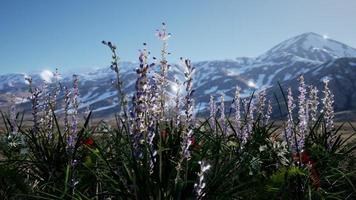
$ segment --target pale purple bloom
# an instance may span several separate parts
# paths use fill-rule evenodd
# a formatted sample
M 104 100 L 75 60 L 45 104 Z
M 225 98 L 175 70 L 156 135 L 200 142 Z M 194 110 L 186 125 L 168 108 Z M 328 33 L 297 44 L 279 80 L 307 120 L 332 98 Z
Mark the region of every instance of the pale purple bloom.
M 32 114 L 33 128 L 33 132 L 37 132 L 39 128 L 39 100 L 41 93 L 41 91 L 33 86 L 32 77 L 25 77 L 25 80 L 28 82 L 29 88 L 30 97 L 29 98 L 31 102 L 32 108 Z
M 128 120 L 127 107 L 127 101 L 126 96 L 124 92 L 124 88 L 123 83 L 121 79 L 120 69 L 119 62 L 120 59 L 116 52 L 117 48 L 115 45 L 110 42 L 102 41 L 103 44 L 109 47 L 112 53 L 112 59 L 110 67 L 110 69 L 114 71 L 116 75 L 116 82 L 114 81 L 112 81 L 117 90 L 118 99 L 120 107 L 120 112 L 122 112 L 124 116 L 124 120 Z
M 183 156 L 188 159 L 191 157 L 189 149 L 192 143 L 193 130 L 194 126 L 194 104 L 193 95 L 194 91 L 192 87 L 193 81 L 193 75 L 195 68 L 191 66 L 191 61 L 187 59 L 186 60 L 182 60 L 185 67 L 185 73 L 184 73 L 186 81 L 185 82 L 185 91 L 186 89 L 185 103 L 186 127 L 185 134 L 183 138 Z
M 296 143 L 293 133 L 294 122 L 293 121 L 293 111 L 296 106 L 294 102 L 294 100 L 291 88 L 288 88 L 287 103 L 288 108 L 287 125 L 284 133 L 286 142 L 291 146 L 293 151 L 296 151 Z
M 167 41 L 171 34 L 167 33 L 166 24 L 162 22 L 162 28 L 161 30 L 157 30 L 157 35 L 159 39 L 163 41 L 163 45 L 161 49 L 160 71 L 160 73 L 156 75 L 158 91 L 159 95 L 158 96 L 158 100 L 160 107 L 160 121 L 162 121 L 165 119 L 166 107 L 166 102 L 167 96 L 166 92 L 168 84 L 167 79 L 168 72 L 169 66 L 167 59 L 168 51 L 167 49 L 168 45 Z
M 272 111 L 272 104 L 271 100 L 268 100 L 267 111 L 264 118 L 265 118 L 264 125 L 267 125 L 268 124 L 271 117 Z
M 317 87 L 313 86 L 310 86 L 309 104 L 310 110 L 311 123 L 314 124 L 317 120 L 318 104 L 319 106 L 318 95 L 318 91 Z
M 266 96 L 266 90 L 262 90 L 259 94 L 258 92 L 257 101 L 257 117 L 260 117 L 262 119 L 264 118 L 265 112 Z
M 63 105 L 64 109 L 64 130 L 65 134 L 69 134 L 69 127 L 70 129 L 69 122 L 69 113 L 71 97 L 71 93 L 69 89 L 65 87 L 64 88 L 65 93 L 64 96 L 64 107 Z
M 329 80 L 326 79 L 322 82 L 324 82 L 324 91 L 323 89 L 324 96 L 322 100 L 323 105 L 323 109 L 322 111 L 324 120 L 325 120 L 326 127 L 325 127 L 327 132 L 332 132 L 332 131 L 334 128 L 334 117 L 335 117 L 333 105 L 334 103 L 334 96 L 330 90 L 329 85 Z M 332 137 L 330 143 L 333 139 L 333 136 L 330 137 Z
M 178 88 L 176 92 L 175 99 L 175 106 L 174 110 L 175 118 L 174 116 L 175 124 L 178 128 L 179 127 L 181 118 L 180 115 L 181 117 L 180 110 L 180 103 L 181 105 L 180 98 L 180 84 L 176 79 L 176 83 L 178 86 Z
M 200 172 L 198 174 L 198 182 L 194 184 L 195 194 L 196 192 L 197 199 L 201 199 L 202 198 L 206 195 L 204 191 L 205 187 L 206 187 L 205 176 L 207 172 L 211 167 L 206 161 L 199 161 L 200 167 Z
M 298 116 L 299 122 L 298 131 L 299 135 L 297 143 L 297 148 L 299 151 L 303 150 L 305 137 L 307 133 L 308 129 L 308 111 L 307 104 L 308 106 L 306 95 L 306 87 L 304 81 L 304 77 L 301 75 L 299 78 L 299 92 L 298 101 L 299 99 L 298 106 L 299 104 L 298 111 Z
M 52 99 L 51 97 L 51 102 L 50 102 L 53 109 L 56 110 L 56 106 L 57 96 L 59 95 L 60 89 L 60 85 L 59 81 L 61 77 L 61 75 L 58 70 L 57 67 L 55 71 L 53 74 L 54 84 L 55 84 L 53 94 L 51 95 Z
M 236 87 L 234 101 L 235 117 L 235 121 L 236 125 L 235 129 L 237 138 L 242 139 L 241 130 L 241 100 L 240 93 L 241 89 L 237 86 Z
M 251 96 L 250 99 L 245 99 L 243 100 L 245 119 L 245 123 L 242 129 L 242 144 L 245 144 L 250 136 L 251 136 L 253 130 L 254 116 L 254 112 L 255 108 L 253 98 L 253 96 Z
M 216 106 L 214 98 L 213 94 L 212 96 L 211 94 L 209 103 L 210 117 L 210 124 L 211 128 L 215 131 L 216 127 L 216 122 L 215 124 L 216 116 Z
M 169 33 L 167 33 L 166 24 L 164 23 L 162 23 L 162 29 L 160 30 L 156 30 L 156 35 L 160 40 L 164 41 L 168 40 L 171 36 L 171 34 Z
M 53 105 L 52 103 L 56 101 L 52 99 L 52 95 L 50 91 L 49 86 L 47 82 L 44 82 L 42 86 L 42 99 L 43 101 L 41 107 L 43 111 L 43 115 L 41 119 L 42 125 L 42 126 L 47 133 L 48 138 L 50 139 L 52 138 L 53 130 L 53 115 L 52 111 Z
M 253 96 L 251 96 L 249 101 L 246 101 L 245 104 L 245 110 L 247 117 L 246 116 L 247 121 L 246 123 L 247 131 L 250 137 L 250 134 L 251 136 L 253 130 L 254 116 L 254 112 L 256 108 L 255 105 L 254 101 Z
M 71 108 L 71 119 L 72 117 L 71 125 L 71 129 L 68 138 L 68 146 L 70 149 L 74 148 L 76 140 L 77 140 L 78 124 L 78 113 L 79 103 L 78 99 L 79 93 L 79 88 L 78 77 L 77 75 L 73 75 L 73 86 L 71 100 L 72 105 Z
M 13 135 L 17 135 L 18 129 L 18 127 L 16 117 L 17 113 L 16 109 L 16 105 L 15 98 L 17 98 L 13 95 L 12 94 L 10 105 L 10 124 L 11 132 Z
M 140 66 L 136 70 L 138 77 L 136 81 L 136 92 L 133 98 L 133 106 L 134 112 L 132 113 L 134 122 L 133 123 L 133 131 L 132 133 L 134 149 L 135 149 L 135 156 L 140 157 L 142 156 L 141 147 L 144 141 L 144 135 L 147 134 L 148 128 L 147 124 L 145 122 L 149 109 L 149 101 L 148 96 L 149 90 L 148 79 L 147 74 L 149 69 L 149 65 L 147 64 L 148 54 L 146 47 L 140 52 L 139 58 L 140 62 Z
M 220 99 L 220 121 L 219 119 L 221 127 L 223 131 L 223 135 L 226 135 L 227 133 L 227 126 L 226 122 L 225 109 L 224 98 L 224 94 L 221 94 Z
M 158 95 L 156 82 L 154 78 L 148 85 L 148 90 L 149 92 L 147 93 L 148 97 L 148 101 L 147 118 L 148 118 L 147 131 L 148 132 L 147 141 L 149 145 L 150 150 L 152 153 L 152 157 L 149 162 L 150 162 L 150 172 L 152 175 L 154 167 L 154 163 L 156 160 L 157 150 L 155 149 L 154 142 L 156 135 L 157 126 L 156 125 L 158 121 L 159 115 Z

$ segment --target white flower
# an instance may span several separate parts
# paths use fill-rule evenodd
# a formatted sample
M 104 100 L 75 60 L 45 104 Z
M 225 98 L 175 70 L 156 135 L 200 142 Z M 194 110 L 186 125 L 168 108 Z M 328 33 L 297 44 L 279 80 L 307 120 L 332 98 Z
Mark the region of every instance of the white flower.
M 266 150 L 267 149 L 267 145 L 264 145 L 259 147 L 259 151 L 262 152 Z

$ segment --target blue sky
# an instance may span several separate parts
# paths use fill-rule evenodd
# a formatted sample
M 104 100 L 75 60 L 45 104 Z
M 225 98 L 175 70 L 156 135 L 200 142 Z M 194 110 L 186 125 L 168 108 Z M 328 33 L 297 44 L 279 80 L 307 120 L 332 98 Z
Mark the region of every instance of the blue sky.
M 104 40 L 110 40 L 116 43 L 119 48 L 119 54 L 122 60 L 129 61 L 136 61 L 138 52 L 143 42 L 147 42 L 153 55 L 159 55 L 160 42 L 155 38 L 155 30 L 160 27 L 161 22 L 167 22 L 169 30 L 173 35 L 169 43 L 169 48 L 172 53 L 170 60 L 174 63 L 181 56 L 190 58 L 195 61 L 222 59 L 231 59 L 241 56 L 257 56 L 283 40 L 302 33 L 310 31 L 325 34 L 332 38 L 356 47 L 356 0 L 350 0 L 192 0 L 77 0 L 63 0 L 59 1 L 39 0 L 0 0 L 0 74 L 16 72 L 29 72 L 58 67 L 64 71 L 82 71 L 91 68 L 104 67 L 108 66 L 110 59 L 110 53 L 100 42 Z

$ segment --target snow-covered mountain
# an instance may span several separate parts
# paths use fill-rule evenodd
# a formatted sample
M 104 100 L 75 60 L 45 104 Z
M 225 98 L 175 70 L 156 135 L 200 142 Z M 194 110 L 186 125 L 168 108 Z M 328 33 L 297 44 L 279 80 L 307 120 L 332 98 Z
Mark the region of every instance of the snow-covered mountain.
M 350 47 L 344 44 L 339 42 L 320 35 L 315 33 L 309 32 L 311 33 L 305 33 L 287 40 L 279 44 L 257 58 L 260 61 L 266 62 L 267 61 L 277 61 L 281 59 L 281 57 L 295 57 L 295 59 L 304 59 L 312 61 L 321 62 L 325 62 L 334 59 L 342 57 L 352 57 L 356 55 L 356 49 Z
M 235 87 L 238 86 L 242 89 L 243 96 L 251 95 L 252 91 L 271 87 L 278 82 L 288 82 L 292 83 L 300 74 L 305 74 L 307 80 L 311 84 L 319 84 L 320 80 L 320 76 L 329 76 L 333 78 L 332 84 L 335 84 L 335 89 L 339 90 L 339 86 L 346 87 L 343 80 L 347 79 L 348 93 L 356 93 L 356 88 L 354 84 L 356 81 L 356 76 L 350 76 L 342 70 L 350 70 L 355 73 L 356 66 L 354 58 L 347 57 L 356 57 L 356 49 L 331 39 L 326 38 L 315 33 L 305 33 L 282 42 L 263 54 L 255 58 L 250 58 L 244 57 L 231 60 L 201 61 L 193 63 L 196 69 L 193 83 L 196 90 L 195 95 L 198 109 L 202 109 L 207 106 L 211 94 L 217 96 L 224 92 L 226 101 L 232 100 Z M 115 74 L 107 67 L 79 74 L 81 110 L 83 110 L 89 107 L 94 110 L 94 114 L 99 117 L 104 116 L 110 116 L 117 111 L 117 94 L 111 83 L 115 78 Z M 26 96 L 27 86 L 24 80 L 24 74 L 10 74 L 0 76 L 0 106 L 6 106 L 9 102 L 9 94 L 15 94 L 18 99 L 25 99 Z M 133 94 L 136 77 L 134 70 L 138 65 L 131 62 L 124 62 L 120 65 L 126 92 Z M 183 81 L 183 69 L 178 65 L 171 65 L 169 76 L 171 80 L 176 79 Z M 337 110 L 342 110 L 355 109 L 355 105 L 346 102 L 345 106 L 337 106 Z M 72 77 L 68 75 L 64 75 L 61 82 L 65 85 L 70 86 Z M 32 74 L 36 83 L 40 83 L 41 74 Z M 21 105 L 26 109 L 28 103 L 25 103 Z M 338 98 L 343 98 L 343 95 L 339 94 Z M 338 100 L 343 103 L 342 99 Z M 341 91 L 335 91 L 337 93 Z

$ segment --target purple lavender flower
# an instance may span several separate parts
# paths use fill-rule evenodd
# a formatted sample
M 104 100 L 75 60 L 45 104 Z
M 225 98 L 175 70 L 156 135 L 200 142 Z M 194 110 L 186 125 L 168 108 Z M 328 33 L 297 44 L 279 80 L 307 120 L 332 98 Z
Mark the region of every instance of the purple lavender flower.
M 242 139 L 241 130 L 241 108 L 240 103 L 241 105 L 241 100 L 240 93 L 241 89 L 237 86 L 235 92 L 234 102 L 235 114 L 235 120 L 236 126 L 235 130 L 237 135 L 236 135 L 240 140 Z
M 164 41 L 168 40 L 171 36 L 171 33 L 167 33 L 166 24 L 167 23 L 162 23 L 162 29 L 160 30 L 156 30 L 156 35 L 160 40 Z
M 15 98 L 17 98 L 13 95 L 12 94 L 10 105 L 10 124 L 11 134 L 15 136 L 16 134 L 17 136 L 18 129 L 16 117 L 17 113 L 16 109 L 16 105 Z
M 267 125 L 269 122 L 272 112 L 272 104 L 271 100 L 268 100 L 267 111 L 265 115 L 265 118 L 264 125 Z
M 156 137 L 157 125 L 159 117 L 159 113 L 158 96 L 156 80 L 154 79 L 150 79 L 152 80 L 148 83 L 147 96 L 148 103 L 147 110 L 147 133 L 148 131 L 147 141 L 149 145 L 150 150 L 152 153 L 150 161 L 150 171 L 151 175 L 154 171 L 154 163 L 156 160 L 157 153 L 158 153 L 156 149 L 155 150 L 154 140 Z
M 200 166 L 200 172 L 198 174 L 198 182 L 194 184 L 195 194 L 196 192 L 197 199 L 199 199 L 203 198 L 206 194 L 204 192 L 205 186 L 206 188 L 205 176 L 207 172 L 211 167 L 206 161 L 201 161 L 199 162 Z
M 159 39 L 163 41 L 163 45 L 161 51 L 160 70 L 160 74 L 156 74 L 158 91 L 159 92 L 158 101 L 160 105 L 160 121 L 164 120 L 166 107 L 166 100 L 167 96 L 166 92 L 168 84 L 167 81 L 167 76 L 169 67 L 167 59 L 168 52 L 167 47 L 168 47 L 168 43 L 167 42 L 171 34 L 167 32 L 166 24 L 162 22 L 162 26 L 161 30 L 157 30 L 156 34 Z
M 186 133 L 183 138 L 183 156 L 188 159 L 191 157 L 189 149 L 192 143 L 193 130 L 194 126 L 194 102 L 193 95 L 194 91 L 192 87 L 193 81 L 193 76 L 195 68 L 191 66 L 191 61 L 187 59 L 183 61 L 181 58 L 185 67 L 185 72 L 184 74 L 186 79 L 185 83 L 186 87 L 185 106 L 186 123 L 187 127 L 185 133 Z
M 243 102 L 244 107 L 245 121 L 244 125 L 242 129 L 242 134 L 241 132 L 242 137 L 241 139 L 242 145 L 245 144 L 252 133 L 253 129 L 254 117 L 254 112 L 255 108 L 253 100 L 253 96 L 251 96 L 250 99 L 244 99 Z
M 42 86 L 42 98 L 41 109 L 43 113 L 41 120 L 42 126 L 45 132 L 46 130 L 48 139 L 50 139 L 52 138 L 53 130 L 53 117 L 52 108 L 54 107 L 51 107 L 54 100 L 52 99 L 52 95 L 49 88 L 49 83 L 45 81 L 44 82 Z
M 117 49 L 116 45 L 115 45 L 110 42 L 102 41 L 103 44 L 109 47 L 112 53 L 112 59 L 110 67 L 110 69 L 114 71 L 116 75 L 116 83 L 114 80 L 113 83 L 117 90 L 118 99 L 120 107 L 120 112 L 122 112 L 124 116 L 124 120 L 127 121 L 128 119 L 127 102 L 126 95 L 125 95 L 123 83 L 121 79 L 120 69 L 119 62 L 120 58 L 118 56 L 116 51 Z
M 309 103 L 310 111 L 311 123 L 314 124 L 317 120 L 318 104 L 319 106 L 318 95 L 318 91 L 317 87 L 313 86 L 310 86 L 310 95 Z
M 249 100 L 249 101 L 246 99 L 244 104 L 245 108 L 246 122 L 245 127 L 246 129 L 245 136 L 244 140 L 246 141 L 248 137 L 252 134 L 253 129 L 254 117 L 254 115 L 255 105 L 254 100 L 252 95 Z
M 257 116 L 261 118 L 262 119 L 263 119 L 265 114 L 265 110 L 266 94 L 266 90 L 262 90 L 258 95 L 257 100 L 258 98 L 257 105 Z
M 181 116 L 180 111 L 180 103 L 181 105 L 180 98 L 180 86 L 181 84 L 177 81 L 179 80 L 176 80 L 177 88 L 178 88 L 176 92 L 175 99 L 175 105 L 174 112 L 175 116 L 174 118 L 176 127 L 179 127 L 180 125 L 180 119 L 181 121 L 180 116 Z
M 211 127 L 215 132 L 216 126 L 215 122 L 216 118 L 216 106 L 213 95 L 211 95 L 210 98 L 209 106 L 210 114 L 210 125 Z
M 15 97 L 16 98 L 13 94 L 11 97 L 10 106 L 9 114 L 10 112 L 9 121 L 10 131 L 8 134 L 7 140 L 10 147 L 15 147 L 17 146 L 19 141 L 18 140 L 18 128 L 16 116 L 17 116 L 16 107 Z
M 70 149 L 74 148 L 76 139 L 77 139 L 78 125 L 78 113 L 79 103 L 78 99 L 79 93 L 79 88 L 78 77 L 77 75 L 73 75 L 73 87 L 71 101 L 72 104 L 71 115 L 72 120 L 71 125 L 71 130 L 68 137 L 68 146 Z
M 227 133 L 227 127 L 225 113 L 224 95 L 225 94 L 221 94 L 220 99 L 220 121 L 219 119 L 221 126 L 221 127 L 223 131 L 223 135 L 226 135 Z
M 60 75 L 59 71 L 57 67 L 55 71 L 53 74 L 54 85 L 53 94 L 51 96 L 51 102 L 50 102 L 53 109 L 56 110 L 57 96 L 59 95 L 61 87 L 60 88 L 60 83 L 59 81 L 61 77 L 61 73 Z
M 298 128 L 299 136 L 297 143 L 297 148 L 299 151 L 304 149 L 304 141 L 306 133 L 307 135 L 308 125 L 308 111 L 307 104 L 308 106 L 306 95 L 306 88 L 303 75 L 302 74 L 299 78 L 299 94 L 298 98 L 299 102 L 298 103 L 299 107 L 298 115 L 299 113 L 298 119 L 299 117 L 299 124 Z
M 327 132 L 331 133 L 334 128 L 334 110 L 333 106 L 334 102 L 334 96 L 330 90 L 329 87 L 329 80 L 326 79 L 322 82 L 324 82 L 324 88 L 323 92 L 324 96 L 322 100 L 323 106 L 322 113 L 324 114 L 323 117 L 325 121 L 326 127 L 325 127 Z M 334 138 L 333 138 L 334 136 L 332 134 L 330 141 L 331 142 L 332 142 Z
M 284 135 L 285 135 L 285 139 L 288 145 L 289 144 L 291 146 L 293 151 L 296 151 L 295 138 L 293 138 L 293 129 L 294 125 L 293 118 L 293 111 L 295 107 L 293 96 L 291 88 L 288 88 L 288 93 L 287 97 L 288 101 L 287 103 L 288 107 L 288 116 L 287 124 Z
M 39 128 L 39 120 L 38 122 L 39 114 L 39 99 L 41 92 L 38 88 L 34 88 L 33 84 L 32 77 L 25 77 L 25 80 L 28 82 L 29 88 L 30 97 L 29 98 L 31 102 L 32 108 L 32 116 L 33 126 L 32 130 L 33 132 L 37 132 Z
M 64 88 L 65 93 L 64 96 L 64 107 L 63 105 L 64 109 L 64 130 L 65 134 L 69 134 L 69 128 L 70 130 L 69 121 L 69 113 L 71 97 L 71 93 L 69 89 L 65 87 Z
M 133 143 L 135 151 L 135 156 L 141 157 L 141 151 L 140 149 L 143 144 L 144 140 L 144 135 L 147 134 L 148 127 L 145 121 L 146 119 L 149 108 L 148 90 L 149 88 L 147 74 L 149 69 L 149 65 L 147 63 L 148 56 L 148 52 L 144 43 L 145 48 L 141 51 L 139 56 L 140 64 L 139 68 L 135 70 L 138 75 L 136 82 L 136 92 L 133 98 L 133 110 L 134 108 L 133 117 L 134 122 L 133 127 Z

